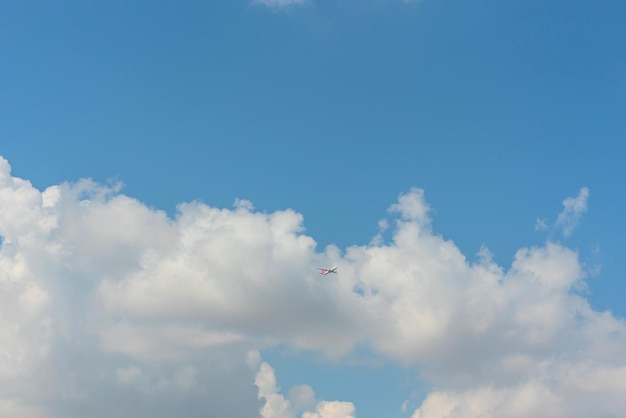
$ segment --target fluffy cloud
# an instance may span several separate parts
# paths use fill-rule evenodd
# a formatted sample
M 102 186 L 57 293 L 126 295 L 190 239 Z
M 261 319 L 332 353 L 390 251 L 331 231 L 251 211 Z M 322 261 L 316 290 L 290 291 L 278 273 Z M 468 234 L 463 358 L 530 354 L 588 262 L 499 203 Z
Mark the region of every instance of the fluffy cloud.
M 264 400 L 264 404 L 261 410 L 261 414 L 263 418 L 292 418 L 293 415 L 291 403 L 287 400 L 279 393 L 275 376 L 274 371 L 269 364 L 263 362 L 260 367 L 255 380 L 255 384 L 259 391 L 258 398 Z
M 247 349 L 239 345 L 239 337 L 233 333 L 203 331 L 189 324 L 169 323 L 157 326 L 151 323 L 131 324 L 123 317 L 113 317 L 102 307 L 97 295 L 100 287 L 106 280 L 126 276 L 139 270 L 144 256 L 162 251 L 175 243 L 178 233 L 164 212 L 153 211 L 134 199 L 119 194 L 116 187 L 107 187 L 85 180 L 76 183 L 52 186 L 41 192 L 27 181 L 11 176 L 9 163 L 0 157 L 0 379 L 0 415 L 16 417 L 106 417 L 118 415 L 169 417 L 180 413 L 190 417 L 203 416 L 210 406 L 216 417 L 253 416 L 259 410 L 251 383 L 254 375 L 243 363 L 239 364 Z M 167 364 L 153 361 L 162 358 L 176 359 Z
M 237 201 L 232 209 L 219 209 L 197 202 L 180 204 L 174 218 L 120 193 L 118 186 L 103 186 L 87 180 L 37 190 L 27 181 L 11 176 L 9 162 L 0 158 L 0 384 L 0 410 L 14 416 L 82 416 L 97 404 L 100 416 L 123 415 L 163 417 L 179 414 L 203 417 L 209 404 L 214 417 L 241 416 L 290 417 L 304 410 L 305 418 L 354 417 L 354 406 L 349 403 L 316 401 L 310 386 L 294 387 L 287 399 L 280 394 L 271 368 L 253 351 L 281 344 L 339 359 L 358 345 L 366 345 L 377 354 L 398 363 L 418 367 L 422 377 L 436 388 L 415 412 L 413 417 L 426 418 L 465 416 L 512 417 L 534 414 L 553 417 L 616 416 L 625 409 L 626 331 L 623 321 L 607 312 L 595 312 L 577 290 L 584 286 L 585 272 L 575 251 L 556 243 L 517 250 L 510 268 L 496 265 L 487 249 L 482 249 L 476 262 L 469 262 L 454 243 L 434 232 L 423 190 L 415 189 L 401 195 L 379 227 L 393 231 L 388 243 L 380 233 L 367 245 L 317 249 L 315 241 L 304 233 L 303 216 L 291 210 L 260 213 L 247 201 Z M 568 235 L 586 209 L 588 190 L 583 187 L 578 197 L 566 199 L 557 223 Z M 320 265 L 338 265 L 340 274 L 321 281 L 314 268 Z M 256 377 L 261 409 L 252 383 L 256 380 L 249 366 L 260 367 Z
M 626 370 L 622 367 L 598 366 L 583 362 L 576 365 L 562 365 L 560 370 L 545 370 L 545 375 L 540 378 L 534 378 L 516 385 L 505 387 L 483 386 L 462 391 L 436 391 L 430 394 L 411 418 L 450 418 L 465 417 L 469 418 L 488 417 L 517 418 L 536 416 L 551 418 L 571 417 L 580 418 L 592 416 L 615 417 L 623 417 L 626 404 L 624 397 Z
M 295 418 L 298 407 L 294 407 L 290 401 L 285 399 L 279 392 L 275 375 L 274 370 L 269 364 L 263 362 L 260 367 L 256 377 L 255 383 L 258 388 L 259 398 L 265 402 L 261 409 L 261 414 L 263 418 Z M 306 411 L 302 414 L 302 418 L 355 418 L 355 407 L 351 402 L 329 401 L 319 401 L 314 411 Z M 302 385 L 292 388 L 291 395 L 295 394 L 298 398 L 304 396 L 307 404 L 309 404 L 313 401 L 315 396 L 312 388 L 307 385 Z
M 315 412 L 305 412 L 302 416 L 302 418 L 355 418 L 355 407 L 351 402 L 327 401 L 323 401 L 318 404 Z

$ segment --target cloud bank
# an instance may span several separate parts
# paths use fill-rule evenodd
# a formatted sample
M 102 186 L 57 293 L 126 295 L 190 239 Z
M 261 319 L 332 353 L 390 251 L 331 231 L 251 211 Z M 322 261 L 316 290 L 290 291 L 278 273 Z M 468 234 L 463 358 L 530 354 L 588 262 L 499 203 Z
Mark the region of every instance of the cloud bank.
M 484 248 L 477 262 L 469 262 L 455 244 L 434 232 L 423 190 L 411 189 L 390 206 L 388 225 L 393 234 L 388 243 L 379 234 L 367 245 L 318 249 L 314 239 L 304 234 L 303 217 L 292 209 L 261 214 L 248 202 L 239 200 L 232 209 L 214 208 L 198 202 L 180 204 L 173 219 L 110 187 L 83 180 L 37 190 L 29 182 L 12 176 L 7 160 L 0 159 L 0 415 L 19 417 L 63 417 L 128 415 L 136 417 L 205 416 L 209 410 L 212 417 L 354 417 L 359 406 L 346 402 L 315 401 L 311 387 L 293 388 L 288 399 L 279 393 L 271 367 L 248 353 L 281 344 L 339 359 L 350 354 L 357 345 L 364 345 L 383 358 L 419 369 L 421 376 L 434 387 L 412 418 L 545 416 L 550 417 L 626 416 L 626 331 L 623 320 L 607 312 L 596 312 L 577 291 L 586 275 L 575 251 L 554 242 L 518 250 L 509 269 L 496 264 Z M 564 214 L 558 218 L 565 234 L 586 209 L 587 188 L 578 197 L 564 202 Z M 341 274 L 320 281 L 316 266 L 337 265 Z M 257 374 L 248 364 L 260 364 Z

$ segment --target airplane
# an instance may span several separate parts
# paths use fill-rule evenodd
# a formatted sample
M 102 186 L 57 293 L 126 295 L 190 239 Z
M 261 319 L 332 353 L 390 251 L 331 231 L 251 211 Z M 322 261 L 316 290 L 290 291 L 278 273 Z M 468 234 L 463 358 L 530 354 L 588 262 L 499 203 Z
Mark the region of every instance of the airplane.
M 330 269 L 318 268 L 320 270 L 320 274 L 325 275 L 330 274 L 328 273 L 333 273 L 337 274 L 337 267 L 334 267 Z

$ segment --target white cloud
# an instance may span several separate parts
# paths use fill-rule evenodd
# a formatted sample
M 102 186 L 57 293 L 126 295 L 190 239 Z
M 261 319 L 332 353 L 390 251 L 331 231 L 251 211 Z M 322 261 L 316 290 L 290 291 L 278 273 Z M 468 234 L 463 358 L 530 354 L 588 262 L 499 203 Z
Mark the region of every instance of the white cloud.
M 529 383 L 512 390 L 501 390 L 484 387 L 460 393 L 450 392 L 437 392 L 430 394 L 419 409 L 413 414 L 411 418 L 481 418 L 485 417 L 520 418 L 535 416 L 550 418 L 563 416 L 559 400 L 546 388 L 540 384 Z
M 237 365 L 246 349 L 236 344 L 240 337 L 228 331 L 205 330 L 189 323 L 166 323 L 162 328 L 146 322 L 140 323 L 111 316 L 97 304 L 97 290 L 104 279 L 123 276 L 140 269 L 144 257 L 155 256 L 176 241 L 177 233 L 164 213 L 152 210 L 135 200 L 118 194 L 115 188 L 107 188 L 88 181 L 52 186 L 41 193 L 27 181 L 11 176 L 9 163 L 0 157 L 0 370 L 0 415 L 15 417 L 69 417 L 88 416 L 96 418 L 122 415 L 164 417 L 182 414 L 189 417 L 204 416 L 208 404 L 216 417 L 253 416 L 257 409 L 252 388 L 248 389 L 254 373 Z M 174 363 L 164 365 L 150 360 L 169 355 Z M 138 403 L 135 395 L 156 397 L 148 404 Z M 229 350 L 219 349 L 228 344 Z
M 424 198 L 424 192 L 422 189 L 414 188 L 408 193 L 402 195 L 401 193 L 398 199 L 398 203 L 392 204 L 390 207 L 389 212 L 399 214 L 403 220 L 410 221 L 423 225 L 430 225 L 430 219 L 428 215 L 431 210 Z
M 583 362 L 577 365 L 562 365 L 551 370 L 543 370 L 547 374 L 542 378 L 529 380 L 513 386 L 503 387 L 483 386 L 462 391 L 437 391 L 430 393 L 411 418 L 454 418 L 458 417 L 477 418 L 523 418 L 531 416 L 539 416 L 549 418 L 582 418 L 591 416 L 622 417 L 626 406 L 626 401 L 624 397 L 626 372 L 624 367 L 600 367 Z
M 305 412 L 302 416 L 302 418 L 355 418 L 355 407 L 351 402 L 327 401 L 323 401 L 318 404 L 315 412 Z
M 257 4 L 266 6 L 272 8 L 281 8 L 289 6 L 305 4 L 307 0 L 252 0 L 252 4 Z
M 339 359 L 361 343 L 392 362 L 419 366 L 423 378 L 436 387 L 416 412 L 418 418 L 453 416 L 515 417 L 546 410 L 541 416 L 569 417 L 619 414 L 625 407 L 626 331 L 623 321 L 610 313 L 594 311 L 576 290 L 586 276 L 575 251 L 555 243 L 517 250 L 510 269 L 496 264 L 485 247 L 476 262 L 469 262 L 454 243 L 434 233 L 424 192 L 418 188 L 401 195 L 390 209 L 390 220 L 379 228 L 389 226 L 390 242 L 377 239 L 364 246 L 317 249 L 314 239 L 304 234 L 303 216 L 291 210 L 261 213 L 243 199 L 231 209 L 218 209 L 198 202 L 181 204 L 174 219 L 120 193 L 118 189 L 86 181 L 52 186 L 40 192 L 27 181 L 11 176 L 9 162 L 0 158 L 0 387 L 0 411 L 16 411 L 10 416 L 83 416 L 97 404 L 100 417 L 120 415 L 164 417 L 180 414 L 202 417 L 208 403 L 216 418 L 258 414 L 258 400 L 251 383 L 260 360 L 259 350 L 279 344 L 309 350 Z M 292 416 L 302 409 L 308 418 L 353 417 L 355 405 L 339 402 L 316 402 L 310 386 L 294 387 L 287 399 L 281 395 L 268 365 L 256 377 L 265 416 Z M 569 235 L 586 209 L 588 192 L 584 187 L 578 197 L 564 200 L 565 209 L 556 222 Z M 320 281 L 316 265 L 338 265 L 340 274 Z M 134 396 L 149 397 L 139 410 Z
M 563 236 L 566 238 L 570 236 L 579 223 L 583 213 L 587 212 L 587 200 L 589 196 L 589 189 L 585 187 L 580 189 L 579 193 L 575 198 L 571 197 L 566 198 L 563 202 L 564 209 L 558 216 L 555 226 L 561 228 Z
M 261 416 L 264 418 L 294 418 L 291 403 L 287 400 L 279 393 L 275 375 L 273 368 L 263 361 L 255 380 L 255 384 L 258 388 L 258 398 L 264 400 L 264 404 L 261 409 Z
M 290 398 L 296 400 L 297 404 L 294 405 L 280 394 L 275 375 L 274 370 L 269 364 L 263 362 L 260 367 L 255 380 L 255 384 L 258 388 L 258 397 L 265 402 L 261 409 L 261 416 L 264 418 L 295 418 L 296 411 L 304 407 L 312 407 L 314 402 L 315 396 L 313 389 L 307 385 L 301 385 L 293 387 L 290 391 Z M 355 418 L 355 407 L 351 402 L 329 401 L 319 401 L 315 407 L 314 411 L 306 411 L 302 414 L 302 418 Z

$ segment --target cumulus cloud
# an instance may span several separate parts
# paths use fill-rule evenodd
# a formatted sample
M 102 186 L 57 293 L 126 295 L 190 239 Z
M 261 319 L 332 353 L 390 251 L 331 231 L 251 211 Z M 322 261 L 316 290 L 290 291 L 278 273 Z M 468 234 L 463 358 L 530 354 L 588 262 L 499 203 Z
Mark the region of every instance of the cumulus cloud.
M 261 414 L 263 418 L 296 418 L 296 411 L 304 406 L 312 406 L 315 396 L 313 389 L 307 385 L 300 385 L 293 388 L 290 392 L 291 398 L 300 401 L 305 401 L 298 406 L 295 406 L 280 394 L 275 375 L 274 370 L 268 363 L 263 362 L 260 367 L 255 380 L 255 384 L 258 388 L 258 397 L 265 402 L 261 409 Z M 302 414 L 302 418 L 355 418 L 355 407 L 351 402 L 329 401 L 319 401 L 313 411 L 306 411 Z
M 251 416 L 290 417 L 302 411 L 305 418 L 354 417 L 352 403 L 316 401 L 313 390 L 305 385 L 291 389 L 287 398 L 280 393 L 272 368 L 261 360 L 259 351 L 279 344 L 312 351 L 339 360 L 358 346 L 366 346 L 379 356 L 420 370 L 421 377 L 435 388 L 414 413 L 415 418 L 468 416 L 513 417 L 535 414 L 558 417 L 618 416 L 626 396 L 626 330 L 623 320 L 607 312 L 596 312 L 577 291 L 587 275 L 575 251 L 553 242 L 517 250 L 510 266 L 498 266 L 483 247 L 476 262 L 470 262 L 453 242 L 435 233 L 424 191 L 416 188 L 399 196 L 378 228 L 389 229 L 391 240 L 375 239 L 365 245 L 318 249 L 315 240 L 304 233 L 303 216 L 293 210 L 259 213 L 250 202 L 238 200 L 232 208 L 217 208 L 198 202 L 180 204 L 174 218 L 120 193 L 118 186 L 104 186 L 87 180 L 54 185 L 40 192 L 27 181 L 12 176 L 8 162 L 0 158 L 0 407 L 12 416 L 83 416 L 98 405 L 96 416 L 130 415 L 138 417 L 205 416 L 209 404 L 214 417 Z M 569 235 L 584 212 L 589 191 L 584 187 L 576 198 L 567 198 L 557 224 Z M 338 265 L 340 273 L 329 280 L 319 280 L 316 265 Z
M 323 401 L 318 404 L 315 412 L 305 412 L 302 416 L 302 418 L 355 418 L 355 406 L 350 402 L 330 401 Z
M 436 391 L 430 394 L 411 418 L 450 418 L 463 417 L 472 418 L 485 417 L 522 418 L 532 416 L 551 418 L 573 417 L 580 418 L 592 416 L 615 417 L 623 417 L 626 404 L 624 397 L 624 382 L 626 377 L 624 367 L 597 366 L 586 363 L 563 366 L 556 370 L 546 370 L 546 376 L 526 381 L 513 386 L 501 387 L 487 385 L 462 391 Z
M 255 384 L 259 389 L 258 398 L 264 400 L 264 404 L 261 410 L 261 414 L 263 418 L 293 418 L 293 413 L 291 403 L 280 394 L 278 390 L 274 369 L 264 361 L 260 367 L 255 380 Z

